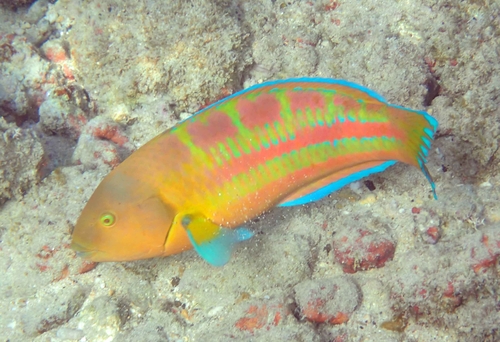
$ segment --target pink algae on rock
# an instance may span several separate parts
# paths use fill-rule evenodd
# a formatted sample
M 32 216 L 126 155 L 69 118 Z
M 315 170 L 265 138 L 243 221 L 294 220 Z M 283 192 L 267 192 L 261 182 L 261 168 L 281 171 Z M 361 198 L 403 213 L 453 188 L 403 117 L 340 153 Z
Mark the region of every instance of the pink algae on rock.
M 86 127 L 84 133 L 89 134 L 95 138 L 104 140 L 108 140 L 119 146 L 122 146 L 129 141 L 127 136 L 124 135 L 118 124 L 112 121 L 108 120 L 101 120 L 97 119 L 91 121 Z
M 298 312 L 303 319 L 316 323 L 341 324 L 347 322 L 352 314 L 359 305 L 360 297 L 358 286 L 348 278 L 341 277 L 339 278 L 329 278 L 317 280 L 307 280 L 298 284 L 294 288 L 295 298 L 298 308 Z
M 379 268 L 384 266 L 386 262 L 393 259 L 395 251 L 395 243 L 388 236 L 378 233 L 373 233 L 369 231 L 360 229 L 349 236 L 342 234 L 334 239 L 333 246 L 335 260 L 342 265 L 344 273 L 354 273 L 374 268 Z
M 103 163 L 114 168 L 124 160 L 125 156 L 131 153 L 134 148 L 129 142 L 128 138 L 123 131 L 120 125 L 104 117 L 96 117 L 88 122 L 88 123 L 83 129 L 80 137 L 73 155 L 73 160 L 76 164 L 95 165 Z
M 234 326 L 240 330 L 249 332 L 253 334 L 256 330 L 264 329 L 268 330 L 275 326 L 278 326 L 283 319 L 291 314 L 291 312 L 285 304 L 280 302 L 273 301 L 264 303 L 260 302 L 253 303 L 245 310 L 245 314 L 235 322 Z

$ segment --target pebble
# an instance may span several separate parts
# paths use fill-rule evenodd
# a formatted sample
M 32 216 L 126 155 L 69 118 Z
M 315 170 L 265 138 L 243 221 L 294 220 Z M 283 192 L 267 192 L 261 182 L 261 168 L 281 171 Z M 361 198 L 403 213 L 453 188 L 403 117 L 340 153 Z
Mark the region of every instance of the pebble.
M 436 244 L 440 238 L 441 236 L 441 230 L 439 227 L 435 226 L 430 226 L 425 232 L 422 236 L 423 241 L 430 244 Z
M 84 332 L 82 330 L 78 329 L 74 329 L 65 327 L 62 327 L 57 330 L 56 336 L 61 339 L 64 340 L 79 340 L 85 336 Z
M 209 310 L 207 314 L 208 317 L 212 317 L 217 315 L 225 308 L 222 306 L 216 306 Z

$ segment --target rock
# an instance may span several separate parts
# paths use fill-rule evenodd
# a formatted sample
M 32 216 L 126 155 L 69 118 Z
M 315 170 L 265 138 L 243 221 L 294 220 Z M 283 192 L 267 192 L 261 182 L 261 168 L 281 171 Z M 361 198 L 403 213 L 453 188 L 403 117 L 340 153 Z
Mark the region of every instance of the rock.
M 88 120 L 86 113 L 77 106 L 62 98 L 49 98 L 40 106 L 39 111 L 41 129 L 48 134 L 65 136 L 75 140 L 79 137 L 82 131 L 83 127 L 87 124 Z
M 0 6 L 6 7 L 11 9 L 14 10 L 18 9 L 20 7 L 25 7 L 31 5 L 36 0 L 0 0 Z
M 79 340 L 85 336 L 83 331 L 79 329 L 75 329 L 64 327 L 62 327 L 57 330 L 56 337 L 57 337 L 63 340 Z
M 64 324 L 74 316 L 82 306 L 88 294 L 88 289 L 80 286 L 72 286 L 74 287 L 57 288 L 52 288 L 45 291 L 40 291 L 37 295 L 36 299 L 28 301 L 24 311 L 21 316 L 21 321 L 24 327 L 24 331 L 31 336 L 35 336 L 56 328 Z
M 103 117 L 96 117 L 89 122 L 84 128 L 73 155 L 73 163 L 82 164 L 88 166 L 96 166 L 100 164 L 105 164 L 114 168 L 129 155 L 134 148 L 125 135 L 119 125 L 111 120 Z
M 0 58 L 0 62 L 2 66 L 2 77 L 0 77 L 0 117 L 5 117 L 8 122 L 16 122 L 19 126 L 23 123 L 29 121 L 37 121 L 38 116 L 37 111 L 40 105 L 44 100 L 47 91 L 54 88 L 53 81 L 49 82 L 48 77 L 50 73 L 50 63 L 42 58 L 34 47 L 22 35 L 8 34 L 6 35 L 0 35 L 0 43 L 1 49 Z
M 290 310 L 286 304 L 279 300 L 273 299 L 274 300 L 259 301 L 255 301 L 249 304 L 244 304 L 245 309 L 243 311 L 243 315 L 235 322 L 234 326 L 239 330 L 253 333 L 258 330 L 262 329 L 265 330 L 269 330 L 274 327 L 279 325 L 281 321 L 291 314 Z
M 350 231 L 345 234 L 341 233 L 337 233 L 334 238 L 333 247 L 335 260 L 341 264 L 345 273 L 356 273 L 357 271 L 383 267 L 387 261 L 392 260 L 395 250 L 395 244 L 388 234 L 373 232 L 366 230 L 359 229 L 356 231 Z
M 298 310 L 302 318 L 306 319 L 311 322 L 318 323 L 341 324 L 347 322 L 360 303 L 360 292 L 357 285 L 346 277 L 339 278 L 328 278 L 316 280 L 307 280 L 298 284 L 294 287 L 295 299 L 298 306 Z
M 78 326 L 83 330 L 88 341 L 111 341 L 119 332 L 123 324 L 129 316 L 129 306 L 122 303 L 109 296 L 102 296 L 96 298 L 80 312 L 79 317 L 80 321 Z
M 0 204 L 11 198 L 19 197 L 33 185 L 39 181 L 39 177 L 38 170 L 44 160 L 44 153 L 42 145 L 37 137 L 30 130 L 19 128 L 15 125 L 6 123 L 4 119 L 0 117 Z

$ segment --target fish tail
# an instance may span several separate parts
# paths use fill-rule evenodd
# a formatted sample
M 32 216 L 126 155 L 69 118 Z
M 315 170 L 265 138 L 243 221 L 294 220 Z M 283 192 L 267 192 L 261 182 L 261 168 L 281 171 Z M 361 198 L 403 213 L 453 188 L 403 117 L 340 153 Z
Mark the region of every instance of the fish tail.
M 404 143 L 400 150 L 401 160 L 406 163 L 420 168 L 430 184 L 433 192 L 434 198 L 437 199 L 435 184 L 428 170 L 425 165 L 427 162 L 427 157 L 438 126 L 437 120 L 424 111 L 413 110 L 395 105 L 391 105 L 389 111 L 389 115 L 392 116 L 391 121 L 402 134 Z

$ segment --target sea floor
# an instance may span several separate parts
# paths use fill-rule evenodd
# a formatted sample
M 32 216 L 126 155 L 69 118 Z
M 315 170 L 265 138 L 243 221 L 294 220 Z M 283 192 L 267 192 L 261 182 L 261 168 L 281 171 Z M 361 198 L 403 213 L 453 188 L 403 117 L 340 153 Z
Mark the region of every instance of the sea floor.
M 416 1 L 363 0 L 319 1 L 208 1 L 21 0 L 0 3 L 0 341 L 376 341 L 500 341 L 500 182 L 498 154 L 500 127 L 500 1 L 465 1 L 432 0 Z M 417 169 L 401 164 L 348 186 L 320 201 L 299 207 L 276 208 L 246 225 L 256 236 L 238 246 L 230 263 L 220 268 L 211 267 L 192 250 L 172 257 L 130 262 L 90 263 L 79 258 L 69 247 L 72 230 L 83 207 L 103 177 L 140 146 L 175 123 L 220 98 L 263 81 L 305 76 L 328 77 L 353 81 L 376 91 L 392 103 L 431 113 L 440 125 L 426 164 L 436 183 L 438 197 L 436 201 L 424 176 Z

